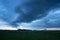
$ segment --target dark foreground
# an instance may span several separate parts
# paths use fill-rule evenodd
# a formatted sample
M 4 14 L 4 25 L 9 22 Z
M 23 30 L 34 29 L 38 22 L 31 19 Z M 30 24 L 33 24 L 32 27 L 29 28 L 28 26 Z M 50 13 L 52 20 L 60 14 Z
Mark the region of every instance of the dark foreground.
M 11 31 L 7 30 L 0 30 L 0 40 L 60 40 L 60 31 L 45 31 L 47 30 L 43 31 L 37 31 L 25 30 L 9 30 Z

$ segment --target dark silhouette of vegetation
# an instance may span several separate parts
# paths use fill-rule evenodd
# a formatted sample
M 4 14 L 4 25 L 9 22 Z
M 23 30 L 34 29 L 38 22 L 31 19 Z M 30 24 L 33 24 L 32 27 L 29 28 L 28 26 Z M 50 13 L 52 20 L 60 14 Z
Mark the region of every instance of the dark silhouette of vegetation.
M 55 31 L 57 30 L 53 31 L 49 31 L 45 30 L 39 31 L 32 30 L 34 31 L 30 30 L 24 30 L 18 29 L 20 30 L 0 30 L 0 40 L 59 40 L 60 36 L 60 31 Z

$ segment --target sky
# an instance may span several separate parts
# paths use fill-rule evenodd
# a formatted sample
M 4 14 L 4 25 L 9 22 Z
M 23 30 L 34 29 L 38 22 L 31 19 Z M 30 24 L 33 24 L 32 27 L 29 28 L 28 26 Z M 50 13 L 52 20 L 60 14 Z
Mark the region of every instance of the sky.
M 0 30 L 9 30 L 7 29 L 12 30 L 10 29 L 14 30 L 17 29 L 15 30 L 20 29 L 25 29 L 38 30 L 48 28 L 60 28 L 60 1 L 58 0 L 49 0 L 51 1 L 47 0 L 0 0 Z

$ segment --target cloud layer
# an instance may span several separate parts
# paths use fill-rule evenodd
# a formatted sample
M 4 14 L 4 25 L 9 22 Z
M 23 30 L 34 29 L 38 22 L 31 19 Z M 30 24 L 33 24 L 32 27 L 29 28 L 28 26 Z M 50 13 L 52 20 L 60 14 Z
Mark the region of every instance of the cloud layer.
M 2 1 L 0 0 L 0 21 L 1 19 L 0 24 L 0 29 L 14 29 L 12 30 L 17 29 L 36 29 L 49 28 L 59 28 L 60 26 L 60 2 L 59 4 L 60 1 L 58 0 L 54 0 L 52 1 L 53 0 L 48 1 L 50 0 L 36 0 L 30 1 L 26 1 L 22 0 L 24 1 L 20 0 L 15 1 L 17 0 L 9 0 L 3 1 L 5 0 Z M 18 25 L 18 26 L 17 27 L 17 25 Z M 15 28 L 15 26 L 16 26 L 16 27 Z
M 20 0 L 21 1 L 20 5 L 16 6 L 15 11 L 16 9 L 16 11 L 19 15 L 15 21 L 14 23 L 13 21 L 13 25 L 15 23 L 20 23 L 25 22 L 26 23 L 31 22 L 35 20 L 37 20 L 43 18 L 49 14 L 48 11 L 51 9 L 55 8 L 56 6 L 59 7 L 58 5 L 60 1 L 58 0 L 50 0 L 52 1 L 46 0 L 34 0 L 26 1 L 22 0 L 24 1 Z

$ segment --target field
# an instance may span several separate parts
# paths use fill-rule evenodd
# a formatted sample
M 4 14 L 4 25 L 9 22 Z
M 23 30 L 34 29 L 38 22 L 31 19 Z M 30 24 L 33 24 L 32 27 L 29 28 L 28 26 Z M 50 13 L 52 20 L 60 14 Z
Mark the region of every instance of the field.
M 60 31 L 54 30 L 56 31 L 49 31 L 45 30 L 39 31 L 33 30 L 35 31 L 29 30 L 0 30 L 0 40 L 60 40 Z

